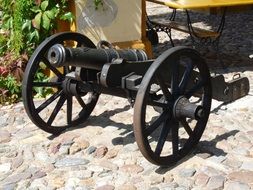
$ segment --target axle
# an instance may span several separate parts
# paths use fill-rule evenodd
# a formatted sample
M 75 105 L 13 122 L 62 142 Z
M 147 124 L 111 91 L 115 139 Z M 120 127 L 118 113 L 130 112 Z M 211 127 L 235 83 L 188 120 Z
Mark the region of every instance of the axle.
M 112 60 L 117 59 L 123 59 L 129 61 L 135 61 L 135 62 L 148 60 L 148 58 L 146 54 L 143 50 L 136 49 L 116 50 L 111 48 L 109 49 L 99 49 L 84 47 L 80 47 L 74 48 L 64 47 L 64 46 L 60 44 L 56 44 L 50 48 L 48 52 L 48 59 L 51 64 L 56 67 L 68 66 L 72 66 L 83 67 L 89 69 L 101 70 L 104 64 L 112 62 Z
M 187 117 L 193 119 L 197 119 L 195 120 L 201 119 L 204 115 L 204 110 L 202 106 L 191 103 L 188 99 L 183 96 L 180 96 L 176 101 L 173 107 L 173 113 L 175 118 L 182 118 Z

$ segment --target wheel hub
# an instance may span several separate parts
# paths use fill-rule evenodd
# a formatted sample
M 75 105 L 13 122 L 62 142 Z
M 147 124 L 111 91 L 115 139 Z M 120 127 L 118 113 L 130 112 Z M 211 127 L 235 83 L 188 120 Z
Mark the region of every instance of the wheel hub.
M 176 118 L 183 118 L 185 117 L 198 120 L 199 119 L 203 117 L 204 115 L 203 107 L 201 105 L 197 105 L 190 102 L 186 97 L 182 96 L 180 96 L 175 102 L 173 108 L 173 116 Z
M 70 78 L 65 78 L 63 82 L 62 81 L 62 86 L 63 90 L 66 95 L 70 95 L 73 96 L 78 95 L 77 85 L 77 81 Z

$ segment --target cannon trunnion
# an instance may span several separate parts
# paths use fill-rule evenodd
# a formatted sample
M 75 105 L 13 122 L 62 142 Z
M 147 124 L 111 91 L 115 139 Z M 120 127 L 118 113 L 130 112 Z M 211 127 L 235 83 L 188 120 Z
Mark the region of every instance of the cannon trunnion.
M 154 164 L 166 166 L 173 165 L 190 152 L 199 141 L 206 126 L 210 111 L 212 95 L 211 80 L 208 68 L 204 60 L 195 50 L 185 47 L 175 47 L 166 51 L 154 60 L 149 60 L 143 50 L 130 49 L 116 50 L 107 42 L 105 47 L 100 44 L 97 48 L 85 35 L 69 32 L 53 35 L 40 44 L 30 59 L 25 72 L 22 93 L 25 109 L 32 122 L 44 131 L 54 134 L 58 134 L 69 128 L 76 127 L 82 127 L 94 108 L 101 93 L 128 98 L 130 104 L 134 106 L 133 129 L 138 146 L 144 157 Z M 240 88 L 248 92 L 245 86 L 248 81 L 243 78 L 244 86 L 236 80 L 229 88 L 236 89 Z M 49 70 L 54 73 L 41 81 L 41 73 L 47 74 Z M 235 99 L 243 95 L 234 92 L 231 96 Z

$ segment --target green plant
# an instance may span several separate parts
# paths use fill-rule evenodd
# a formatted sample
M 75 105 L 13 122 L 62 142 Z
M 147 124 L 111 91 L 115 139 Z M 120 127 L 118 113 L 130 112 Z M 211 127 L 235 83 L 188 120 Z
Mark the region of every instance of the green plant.
M 0 44 L 0 55 L 2 56 L 10 47 L 10 37 L 13 31 L 13 17 L 14 11 L 13 6 L 15 1 L 13 0 L 0 0 L 0 8 L 1 12 L 0 25 L 0 37 L 1 35 Z
M 1 13 L 0 18 L 0 88 L 0 103 L 9 102 L 9 103 L 14 102 L 21 97 L 21 91 L 20 86 L 22 79 L 24 69 L 29 57 L 35 49 L 43 40 L 57 30 L 57 20 L 65 20 L 71 22 L 73 21 L 74 17 L 72 13 L 68 11 L 68 1 L 66 0 L 0 0 L 0 9 Z M 38 88 L 34 90 L 36 91 L 38 97 L 45 97 L 48 93 L 52 92 L 52 88 Z M 36 73 L 35 79 L 38 81 L 45 81 L 49 78 L 43 73 L 45 73 L 42 68 L 40 71 Z
M 100 5 L 103 6 L 103 0 L 94 0 L 95 7 L 96 11 L 98 9 Z
M 18 57 L 17 58 L 15 54 L 9 52 L 0 58 L 0 63 L 1 61 L 2 67 L 0 64 L 0 104 L 14 103 L 14 102 L 18 101 L 21 97 L 21 82 L 23 77 L 23 73 L 28 59 L 28 55 L 24 54 Z
M 49 82 L 50 78 L 44 73 L 46 72 L 45 68 L 41 63 L 40 65 L 40 69 L 36 72 L 35 76 L 35 80 L 33 81 L 38 82 Z M 44 98 L 48 95 L 52 93 L 53 93 L 53 88 L 49 87 L 35 87 L 34 90 L 36 94 L 35 97 L 40 98 Z
M 10 29 L 12 28 L 13 24 L 13 17 L 14 11 L 13 6 L 15 2 L 15 0 L 0 0 L 0 9 L 2 12 L 1 18 L 2 22 L 0 25 L 1 29 L 11 30 Z
M 32 17 L 32 15 L 30 11 L 26 11 L 32 8 L 34 1 L 35 0 L 16 0 L 14 6 L 15 12 L 14 10 L 13 17 L 13 35 L 11 35 L 11 49 L 18 54 L 22 53 L 24 49 L 26 49 L 27 44 L 23 42 L 27 42 L 26 35 L 28 33 L 24 33 L 22 29 L 23 23 L 25 19 Z
M 0 104 L 14 103 L 14 102 L 18 101 L 21 97 L 21 83 L 23 75 L 23 72 L 28 59 L 27 55 L 25 54 L 18 57 L 14 54 L 9 52 L 0 58 L 0 64 L 1 62 L 0 69 Z
M 64 0 L 59 1 L 59 4 L 54 1 L 43 0 L 40 4 L 39 4 L 33 7 L 31 10 L 35 15 L 34 19 L 30 20 L 27 20 L 25 24 L 23 25 L 23 29 L 27 29 L 25 28 L 31 29 L 31 25 L 29 24 L 32 24 L 35 29 L 36 33 L 35 34 L 31 33 L 30 40 L 34 38 L 34 36 L 36 40 L 40 42 L 40 41 L 45 39 L 45 37 L 49 36 L 57 27 L 57 20 L 66 20 L 70 22 L 72 22 L 74 17 L 72 13 L 68 11 L 67 10 L 67 2 Z
M 8 39 L 4 34 L 0 34 L 0 56 L 3 56 L 4 54 L 7 50 L 7 45 Z
M 72 22 L 74 17 L 72 13 L 67 10 L 67 5 L 68 5 L 66 0 L 54 1 L 45 0 L 43 1 L 39 2 L 32 7 L 31 6 L 30 10 L 32 14 L 32 17 L 25 19 L 22 26 L 22 31 L 27 35 L 23 38 L 25 38 L 27 42 L 27 47 L 26 49 L 30 52 L 28 53 L 33 52 L 34 48 L 40 43 L 47 37 L 53 33 L 57 28 L 57 20 L 66 20 L 70 22 Z
M 0 10 L 2 10 L 2 22 L 0 22 L 0 31 L 6 31 L 7 34 L 6 39 L 8 39 L 7 43 L 7 48 L 1 52 L 0 48 L 0 53 L 4 54 L 4 51 L 10 51 L 14 52 L 18 55 L 22 54 L 26 52 L 30 55 L 34 50 L 36 46 L 47 37 L 53 33 L 57 28 L 57 20 L 66 20 L 72 22 L 74 17 L 72 13 L 67 10 L 68 4 L 67 0 L 57 0 L 59 1 L 49 0 L 38 1 L 32 0 L 0 0 Z
M 21 95 L 21 83 L 17 81 L 15 77 L 14 77 L 10 74 L 6 77 L 0 76 L 0 104 L 13 103 L 20 99 Z

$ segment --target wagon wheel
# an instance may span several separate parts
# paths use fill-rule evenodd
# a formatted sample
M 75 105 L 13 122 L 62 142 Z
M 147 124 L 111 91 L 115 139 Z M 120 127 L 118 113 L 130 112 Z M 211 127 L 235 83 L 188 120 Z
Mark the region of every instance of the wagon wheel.
M 169 166 L 174 164 L 189 153 L 199 141 L 204 131 L 209 116 L 211 104 L 211 86 L 209 70 L 204 61 L 196 51 L 192 49 L 184 47 L 176 47 L 168 50 L 155 60 L 146 73 L 142 81 L 136 97 L 134 109 L 134 132 L 136 140 L 140 150 L 146 159 L 155 164 L 163 166 Z
M 56 34 L 50 37 L 40 44 L 31 57 L 28 63 L 25 73 L 22 86 L 22 95 L 25 109 L 32 122 L 44 131 L 54 134 L 58 134 L 67 128 L 76 126 L 83 123 L 89 116 L 95 106 L 99 96 L 97 92 L 80 93 L 72 95 L 65 91 L 67 81 L 66 74 L 74 70 L 76 68 L 67 66 L 60 68 L 56 68 L 49 63 L 47 56 L 48 49 L 55 44 L 62 44 L 65 46 L 85 46 L 95 48 L 95 45 L 86 37 L 78 33 L 66 32 L 64 33 Z M 53 76 L 45 77 L 49 73 Z M 74 108 L 72 103 L 76 103 Z

